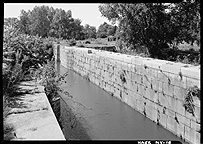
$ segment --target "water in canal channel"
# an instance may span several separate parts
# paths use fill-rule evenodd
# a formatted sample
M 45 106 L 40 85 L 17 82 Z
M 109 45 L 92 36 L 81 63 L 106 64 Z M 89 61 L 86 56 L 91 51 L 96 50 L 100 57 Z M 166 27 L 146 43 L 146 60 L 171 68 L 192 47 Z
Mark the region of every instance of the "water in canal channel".
M 68 91 L 71 96 L 73 96 L 72 101 L 66 94 L 61 94 L 60 107 L 61 105 L 61 119 L 63 127 L 63 131 L 66 138 L 67 139 L 96 140 L 160 140 L 176 140 L 185 143 L 185 142 L 167 130 L 160 126 L 156 124 L 141 114 L 126 104 L 122 102 L 94 84 L 90 82 L 75 72 L 69 70 L 57 63 L 57 70 L 61 75 L 68 71 L 69 74 L 66 78 L 67 83 L 64 83 L 61 87 Z

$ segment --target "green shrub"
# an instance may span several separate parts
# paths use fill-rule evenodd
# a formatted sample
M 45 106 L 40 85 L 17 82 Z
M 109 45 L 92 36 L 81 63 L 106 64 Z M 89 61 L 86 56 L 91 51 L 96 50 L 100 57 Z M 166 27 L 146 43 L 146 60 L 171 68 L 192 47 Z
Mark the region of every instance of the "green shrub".
M 64 80 L 68 73 L 66 73 L 63 75 L 58 74 L 55 69 L 55 61 L 53 60 L 51 61 L 49 61 L 46 65 L 45 64 L 43 68 L 37 70 L 38 75 L 36 75 L 36 77 L 40 77 L 42 78 L 41 83 L 45 88 L 45 92 L 49 100 L 52 101 L 53 99 L 54 98 L 59 96 L 58 93 L 58 91 L 63 93 L 67 94 L 69 93 L 60 87 L 62 83 L 67 82 Z
M 68 44 L 71 46 L 75 46 L 77 42 L 75 41 L 77 40 L 72 39 L 68 41 Z
M 19 82 L 23 80 L 25 72 L 23 72 L 22 67 L 22 65 L 20 64 L 15 64 L 12 68 L 8 67 L 9 68 L 4 68 L 3 71 L 2 78 L 3 76 L 2 80 L 3 78 L 3 95 L 10 96 L 12 96 L 15 91 L 15 85 L 19 83 Z

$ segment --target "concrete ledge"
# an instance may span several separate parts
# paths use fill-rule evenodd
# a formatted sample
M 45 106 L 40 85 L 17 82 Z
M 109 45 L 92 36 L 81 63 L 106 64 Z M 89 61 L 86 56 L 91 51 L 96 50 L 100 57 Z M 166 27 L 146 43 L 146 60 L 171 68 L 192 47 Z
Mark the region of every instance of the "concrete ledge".
M 11 101 L 11 102 L 15 103 L 6 120 L 8 124 L 12 124 L 14 127 L 15 138 L 11 140 L 65 140 L 65 138 L 54 114 L 50 104 L 43 90 L 44 88 L 38 84 L 35 87 L 35 83 L 32 81 L 28 81 L 30 82 L 22 82 L 19 87 L 21 88 L 20 91 L 24 92 L 24 94 L 18 96 Z M 25 93 L 26 92 L 24 91 L 29 91 L 29 93 Z

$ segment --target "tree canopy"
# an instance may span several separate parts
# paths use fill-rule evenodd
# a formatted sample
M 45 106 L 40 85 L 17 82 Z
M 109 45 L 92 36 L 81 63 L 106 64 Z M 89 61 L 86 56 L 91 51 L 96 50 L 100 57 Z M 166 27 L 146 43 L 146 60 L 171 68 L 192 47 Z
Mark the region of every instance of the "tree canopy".
M 23 10 L 22 10 L 20 15 L 19 26 L 22 33 L 33 35 L 37 35 L 43 37 L 47 37 L 49 36 L 58 38 L 69 39 L 75 39 L 77 40 L 92 37 L 96 38 L 96 28 L 91 26 L 87 29 L 84 28 L 81 24 L 82 21 L 80 19 L 76 19 L 72 18 L 72 13 L 70 9 L 66 11 L 60 8 L 61 9 L 45 6 L 35 6 L 33 10 L 27 12 Z
M 102 38 L 107 38 L 105 37 L 112 35 L 110 36 L 114 36 L 116 32 L 117 26 L 113 26 L 108 24 L 105 22 L 99 26 L 97 33 L 97 37 Z
M 86 24 L 84 28 L 85 38 L 85 39 L 92 38 L 96 38 L 96 27 L 92 26 L 91 26 L 88 24 Z
M 136 49 L 136 45 L 142 45 L 146 46 L 149 50 L 152 56 L 158 56 L 161 52 L 163 48 L 167 48 L 169 44 L 180 43 L 184 41 L 189 42 L 187 43 L 197 41 L 198 44 L 200 40 L 200 0 L 196 0 L 194 1 L 186 1 L 179 3 L 166 4 L 162 3 L 113 3 L 103 4 L 98 7 L 102 15 L 107 18 L 114 23 L 117 21 L 119 22 L 118 31 L 122 41 L 126 42 L 126 47 L 130 47 Z
M 86 24 L 85 26 L 81 25 L 82 21 L 80 19 L 76 19 L 72 17 L 72 13 L 70 9 L 66 11 L 60 8 L 55 8 L 46 6 L 42 5 L 44 6 L 35 6 L 32 10 L 24 11 L 26 10 L 21 10 L 20 17 L 20 19 L 15 18 L 4 19 L 5 27 L 9 27 L 14 26 L 14 21 L 15 23 L 15 27 L 17 26 L 18 27 L 20 32 L 22 33 L 36 36 L 37 35 L 41 37 L 52 37 L 66 39 L 85 40 L 83 39 L 102 37 L 106 37 L 110 35 L 115 35 L 117 28 L 118 27 L 114 26 L 104 23 L 100 25 L 98 30 L 96 30 L 96 27 Z

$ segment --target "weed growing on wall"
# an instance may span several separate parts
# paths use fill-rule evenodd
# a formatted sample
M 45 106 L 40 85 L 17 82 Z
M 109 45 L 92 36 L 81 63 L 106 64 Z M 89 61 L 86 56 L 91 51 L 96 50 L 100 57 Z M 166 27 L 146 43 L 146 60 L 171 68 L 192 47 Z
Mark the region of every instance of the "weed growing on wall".
M 183 105 L 186 111 L 190 113 L 194 116 L 195 116 L 194 113 L 195 107 L 194 106 L 196 105 L 193 104 L 194 100 L 193 102 L 193 97 L 195 97 L 195 96 L 199 98 L 200 100 L 200 89 L 196 86 L 192 87 L 190 87 L 187 91 L 187 92 L 184 103 Z

